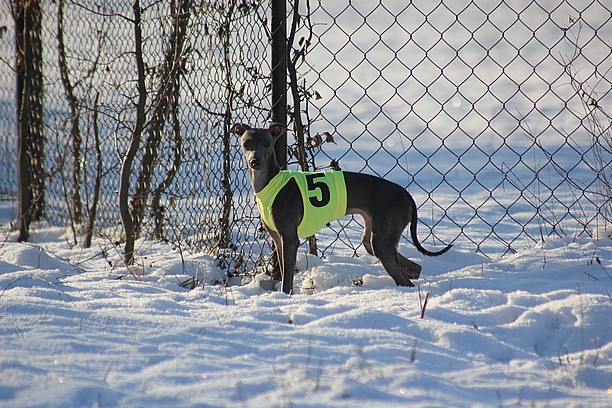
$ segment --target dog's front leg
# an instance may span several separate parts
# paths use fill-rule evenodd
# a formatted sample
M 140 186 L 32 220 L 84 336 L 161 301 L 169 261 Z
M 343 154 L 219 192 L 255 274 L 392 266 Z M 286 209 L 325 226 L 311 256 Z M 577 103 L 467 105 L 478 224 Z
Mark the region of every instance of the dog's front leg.
M 282 255 L 281 260 L 282 288 L 283 292 L 287 294 L 293 294 L 293 282 L 296 263 L 297 252 L 299 247 L 299 240 L 297 236 L 281 236 L 281 241 Z
M 276 197 L 272 206 L 271 211 L 272 220 L 276 228 L 277 238 L 274 239 L 277 245 L 279 260 L 281 267 L 282 288 L 283 292 L 290 294 L 293 290 L 293 280 L 296 263 L 297 252 L 299 247 L 298 228 L 302 220 L 304 212 L 300 190 L 295 180 L 291 179 L 287 183 L 279 192 Z
M 282 236 L 278 233 L 269 229 L 268 231 L 274 242 L 275 246 L 275 252 L 279 263 L 281 284 L 283 292 L 289 294 L 293 292 L 293 280 L 296 263 L 297 252 L 299 247 L 299 240 L 296 234 L 293 238 L 287 238 L 287 236 Z

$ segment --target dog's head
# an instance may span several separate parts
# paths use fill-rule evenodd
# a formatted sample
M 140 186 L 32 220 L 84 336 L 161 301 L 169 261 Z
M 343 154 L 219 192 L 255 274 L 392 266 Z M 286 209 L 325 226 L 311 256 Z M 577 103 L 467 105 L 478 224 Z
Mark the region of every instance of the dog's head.
M 284 126 L 277 124 L 270 124 L 268 128 L 251 128 L 250 126 L 240 123 L 235 123 L 232 129 L 234 133 L 240 136 L 240 143 L 248 165 L 249 169 L 256 171 L 260 169 L 272 160 L 276 161 L 275 154 L 274 145 L 276 141 L 286 130 Z

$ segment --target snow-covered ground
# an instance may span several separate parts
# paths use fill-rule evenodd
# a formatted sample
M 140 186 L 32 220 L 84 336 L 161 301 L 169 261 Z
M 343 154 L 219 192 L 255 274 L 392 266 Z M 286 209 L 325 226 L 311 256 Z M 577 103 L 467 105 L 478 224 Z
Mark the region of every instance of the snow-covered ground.
M 417 288 L 397 288 L 374 258 L 363 254 L 356 259 L 339 247 L 323 261 L 300 254 L 295 296 L 260 289 L 261 274 L 249 283 L 227 287 L 202 283 L 194 290 L 184 289 L 180 283 L 196 277 L 200 282 L 219 280 L 213 259 L 204 254 L 191 253 L 149 241 L 140 242 L 138 279 L 127 272 L 111 243 L 98 239 L 91 250 L 69 249 L 60 229 L 35 227 L 34 243 L 17 243 L 7 231 L 11 205 L 2 201 L 0 251 L 0 407 L 47 406 L 64 407 L 213 406 L 277 407 L 370 406 L 569 406 L 602 407 L 612 405 L 612 240 L 603 233 L 599 240 L 567 238 L 548 242 L 493 261 L 474 254 L 472 248 L 459 244 L 443 257 L 425 259 L 408 245 L 400 249 L 425 267 Z

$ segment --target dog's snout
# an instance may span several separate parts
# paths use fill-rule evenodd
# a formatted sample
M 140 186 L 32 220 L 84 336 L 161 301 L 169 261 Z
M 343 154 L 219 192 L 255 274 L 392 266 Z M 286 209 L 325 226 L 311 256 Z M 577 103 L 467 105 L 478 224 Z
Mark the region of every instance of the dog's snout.
M 255 158 L 252 158 L 249 163 L 250 167 L 254 169 L 256 169 L 260 166 L 260 162 L 259 159 Z

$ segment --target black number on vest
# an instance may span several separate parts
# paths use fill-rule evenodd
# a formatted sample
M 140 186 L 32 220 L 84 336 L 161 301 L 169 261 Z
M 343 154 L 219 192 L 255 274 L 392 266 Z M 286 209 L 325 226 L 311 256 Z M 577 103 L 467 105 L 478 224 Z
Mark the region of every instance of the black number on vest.
M 319 190 L 321 196 L 320 200 L 317 196 L 309 196 L 309 200 L 311 204 L 315 207 L 323 207 L 327 205 L 330 201 L 330 193 L 329 186 L 323 181 L 315 181 L 315 179 L 326 176 L 322 173 L 315 173 L 313 174 L 307 174 L 306 177 L 308 190 L 311 191 Z

